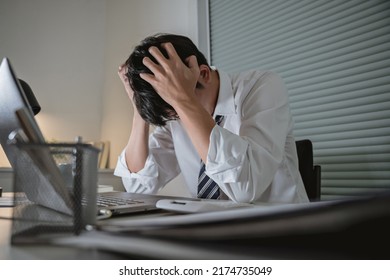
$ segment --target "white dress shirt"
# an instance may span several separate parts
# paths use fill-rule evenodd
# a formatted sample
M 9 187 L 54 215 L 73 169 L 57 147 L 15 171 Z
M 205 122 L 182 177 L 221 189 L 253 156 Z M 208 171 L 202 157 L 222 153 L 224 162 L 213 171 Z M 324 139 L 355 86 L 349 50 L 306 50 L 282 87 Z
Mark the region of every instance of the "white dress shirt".
M 221 199 L 229 199 L 238 202 L 271 202 L 296 203 L 309 201 L 301 178 L 299 173 L 295 142 L 292 132 L 293 126 L 286 89 L 280 77 L 274 73 L 263 71 L 250 71 L 236 75 L 230 75 L 218 70 L 220 81 L 220 88 L 214 115 L 224 115 L 221 126 L 216 125 L 213 129 L 210 136 L 210 144 L 207 157 L 206 174 L 217 182 L 223 193 Z M 131 173 L 127 168 L 124 150 L 119 157 L 114 174 L 122 177 L 123 184 L 128 192 L 155 194 L 171 180 L 181 172 L 192 196 L 197 197 L 198 178 L 200 167 L 200 159 L 180 120 L 170 121 L 163 127 L 157 127 L 149 138 L 149 155 L 143 169 L 136 173 Z

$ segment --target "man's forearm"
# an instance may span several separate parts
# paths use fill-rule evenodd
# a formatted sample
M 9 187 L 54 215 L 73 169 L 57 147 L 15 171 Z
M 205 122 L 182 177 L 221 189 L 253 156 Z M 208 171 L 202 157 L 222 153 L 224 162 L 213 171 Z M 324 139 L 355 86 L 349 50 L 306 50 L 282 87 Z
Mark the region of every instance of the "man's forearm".
M 186 130 L 186 131 L 203 162 L 206 162 L 210 141 L 210 135 L 212 130 L 215 125 L 215 122 L 212 117 L 195 99 L 193 103 L 182 103 L 175 108 Z
M 140 171 L 144 167 L 149 151 L 148 147 L 149 125 L 141 117 L 138 113 L 134 107 L 134 112 L 133 123 L 131 132 L 129 140 L 125 150 L 126 160 L 127 166 L 130 171 L 134 173 Z

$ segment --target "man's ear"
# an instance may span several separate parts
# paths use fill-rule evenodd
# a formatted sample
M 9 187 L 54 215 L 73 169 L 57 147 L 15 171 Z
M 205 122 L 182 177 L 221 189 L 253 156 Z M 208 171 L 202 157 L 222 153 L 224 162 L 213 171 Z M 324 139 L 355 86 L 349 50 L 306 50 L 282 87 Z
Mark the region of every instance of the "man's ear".
M 199 78 L 198 81 L 200 83 L 203 85 L 207 84 L 211 82 L 211 77 L 210 68 L 206 65 L 203 64 L 199 66 L 200 72 Z

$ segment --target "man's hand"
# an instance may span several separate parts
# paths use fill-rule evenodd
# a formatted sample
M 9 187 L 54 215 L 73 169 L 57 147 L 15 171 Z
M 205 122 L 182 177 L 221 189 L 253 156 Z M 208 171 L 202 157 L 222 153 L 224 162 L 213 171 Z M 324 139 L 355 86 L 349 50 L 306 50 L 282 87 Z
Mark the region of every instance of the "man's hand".
M 194 94 L 197 82 L 200 74 L 200 70 L 195 56 L 191 56 L 186 59 L 188 66 L 184 64 L 171 43 L 166 43 L 161 46 L 165 48 L 168 54 L 168 59 L 163 55 L 157 47 L 151 47 L 149 50 L 150 54 L 157 60 L 158 64 L 154 63 L 150 58 L 146 57 L 143 60 L 144 65 L 154 74 L 140 74 L 140 77 L 152 85 L 158 94 L 169 104 L 176 109 L 176 106 L 180 106 L 183 102 L 193 102 L 194 100 L 195 94 Z
M 128 95 L 128 96 L 133 103 L 133 95 L 134 93 L 130 86 L 128 79 L 127 75 L 126 77 L 127 69 L 127 68 L 125 64 L 121 64 L 123 65 L 120 65 L 118 70 L 118 74 L 121 80 Z

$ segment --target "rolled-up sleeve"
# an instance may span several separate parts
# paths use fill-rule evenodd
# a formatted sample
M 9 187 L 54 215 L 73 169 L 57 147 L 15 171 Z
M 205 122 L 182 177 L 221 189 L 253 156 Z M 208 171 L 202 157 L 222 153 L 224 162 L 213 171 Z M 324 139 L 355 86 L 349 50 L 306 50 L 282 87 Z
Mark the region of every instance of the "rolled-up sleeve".
M 114 175 L 122 177 L 122 181 L 126 191 L 136 193 L 155 194 L 171 180 L 177 176 L 180 171 L 174 151 L 172 142 L 170 139 L 170 132 L 168 129 L 159 127 L 149 136 L 149 154 L 147 158 L 143 169 L 137 172 L 130 172 L 126 163 L 125 150 L 123 150 L 118 159 L 114 174 Z
M 242 170 L 246 155 L 246 153 L 249 144 L 245 141 L 237 141 L 236 136 L 227 130 L 215 125 L 211 134 L 210 140 L 210 144 L 207 161 L 207 172 L 220 179 L 224 183 L 232 183 L 237 182 L 239 176 Z
M 138 193 L 145 193 L 152 194 L 157 192 L 158 190 L 156 182 L 158 181 L 158 170 L 154 162 L 153 156 L 149 155 L 146 161 L 144 168 L 138 172 L 130 172 L 127 166 L 125 158 L 125 151 L 122 151 L 121 155 L 118 157 L 118 161 L 114 173 L 114 175 L 122 177 L 122 181 L 125 188 L 127 192 Z
M 210 137 L 210 143 L 207 160 L 206 169 L 207 174 L 216 181 L 224 192 L 231 200 L 239 202 L 255 202 L 269 188 L 284 157 L 284 147 L 290 124 L 291 117 L 288 102 L 287 92 L 282 81 L 278 75 L 269 72 L 251 85 L 247 95 L 240 97 L 236 104 L 239 104 L 238 113 L 241 119 L 241 125 L 237 134 L 218 126 L 213 127 Z

